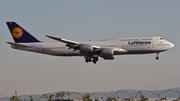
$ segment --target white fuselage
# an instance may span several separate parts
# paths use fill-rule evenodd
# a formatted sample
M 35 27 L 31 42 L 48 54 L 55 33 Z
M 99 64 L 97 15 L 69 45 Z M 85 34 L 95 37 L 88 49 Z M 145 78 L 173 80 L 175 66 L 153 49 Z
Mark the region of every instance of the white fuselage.
M 122 54 L 123 53 L 117 53 L 113 55 L 133 54 L 142 54 L 153 53 L 157 53 L 168 50 L 174 47 L 174 45 L 170 42 L 160 37 L 145 37 L 141 38 L 118 38 L 101 40 L 97 41 L 94 41 L 78 42 L 84 44 L 89 44 L 98 46 L 102 48 L 121 48 L 127 50 L 127 52 Z M 58 42 L 56 43 L 52 43 L 36 42 L 34 43 L 19 43 L 21 44 L 31 46 L 28 48 L 21 48 L 13 46 L 12 47 L 12 48 L 22 50 L 45 54 L 59 56 L 82 56 L 84 55 L 80 53 L 79 50 L 69 49 L 69 47 L 67 47 L 65 43 Z

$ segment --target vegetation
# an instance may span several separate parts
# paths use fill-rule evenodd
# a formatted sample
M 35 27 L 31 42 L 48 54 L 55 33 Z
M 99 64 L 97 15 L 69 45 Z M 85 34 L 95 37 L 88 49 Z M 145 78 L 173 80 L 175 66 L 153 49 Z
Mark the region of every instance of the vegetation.
M 131 97 L 130 96 L 130 101 L 134 101 L 135 100 Z
M 69 95 L 74 93 L 79 94 L 81 93 L 71 92 L 66 92 L 60 91 L 54 94 L 42 94 L 41 96 L 29 95 L 24 95 L 28 97 L 24 98 L 25 99 L 20 99 L 21 97 L 16 95 L 18 94 L 16 92 L 14 96 L 13 94 L 11 98 L 10 96 L 10 98 L 5 96 L 6 95 L 2 95 L 0 96 L 4 96 L 8 99 L 10 99 L 7 101 L 40 101 L 40 99 L 42 99 L 46 101 L 65 101 L 65 97 Z M 124 100 L 129 101 L 146 101 L 149 99 L 145 98 L 145 96 L 141 94 L 141 91 L 139 91 L 138 93 L 137 91 L 135 98 L 134 96 L 129 98 L 124 99 Z M 114 98 L 113 95 L 109 96 L 109 98 L 106 94 L 107 99 L 100 98 L 102 99 L 95 98 L 93 101 L 118 101 L 119 99 L 119 95 L 116 99 L 114 95 Z M 91 94 L 87 93 L 81 96 L 83 97 L 79 98 L 77 98 L 81 101 L 92 101 L 92 100 L 91 97 L 91 96 L 96 93 Z M 163 93 L 158 93 L 160 94 L 156 94 L 154 95 L 158 95 L 159 100 L 161 101 L 165 101 L 167 99 L 165 98 L 160 98 L 160 95 Z M 180 101 L 180 98 L 177 98 L 177 99 L 172 100 L 174 101 Z M 180 92 L 178 92 L 179 96 L 180 97 Z M 98 97 L 100 97 L 99 95 Z M 116 94 L 117 96 L 117 93 Z
M 117 98 L 110 96 L 112 97 L 108 97 L 107 101 L 117 101 Z
M 57 92 L 56 94 L 56 98 L 60 99 L 59 98 L 62 100 L 60 101 L 64 101 L 64 97 L 67 97 L 65 96 L 70 95 L 70 92 L 66 92 L 60 91 L 62 92 Z
M 10 99 L 10 101 L 22 101 L 22 100 L 18 98 L 18 97 L 13 95 Z
M 146 101 L 147 100 L 140 92 L 140 100 L 138 101 Z
M 43 98 L 45 98 L 49 101 L 54 101 L 54 95 L 52 94 L 43 94 Z
M 30 97 L 30 101 L 33 101 L 33 98 L 31 94 Z
M 86 94 L 84 94 L 81 99 L 83 101 L 91 101 L 90 96 L 90 94 L 88 93 Z

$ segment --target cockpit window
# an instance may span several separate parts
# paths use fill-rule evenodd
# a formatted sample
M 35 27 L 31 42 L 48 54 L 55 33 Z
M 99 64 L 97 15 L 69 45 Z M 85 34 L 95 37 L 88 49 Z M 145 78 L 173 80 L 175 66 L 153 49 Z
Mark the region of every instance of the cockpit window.
M 160 40 L 163 40 L 165 38 L 160 38 Z

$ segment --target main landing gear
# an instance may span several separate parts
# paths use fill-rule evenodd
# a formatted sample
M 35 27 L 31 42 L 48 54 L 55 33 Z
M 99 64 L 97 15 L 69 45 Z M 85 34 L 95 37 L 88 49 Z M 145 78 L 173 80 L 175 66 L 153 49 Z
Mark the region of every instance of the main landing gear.
M 85 61 L 86 63 L 90 62 L 94 62 L 92 63 L 96 64 L 98 60 L 98 57 L 86 57 L 85 55 Z
M 156 56 L 156 60 L 160 59 L 159 58 L 158 54 L 159 56 L 159 53 L 157 53 Z

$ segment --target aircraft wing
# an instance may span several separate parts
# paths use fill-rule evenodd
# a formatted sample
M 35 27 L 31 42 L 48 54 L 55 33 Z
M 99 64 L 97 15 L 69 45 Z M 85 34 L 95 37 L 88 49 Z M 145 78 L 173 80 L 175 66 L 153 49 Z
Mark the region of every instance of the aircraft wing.
M 79 42 L 77 42 L 65 39 L 56 37 L 46 35 L 46 37 L 48 37 L 55 40 L 68 44 L 79 44 Z
M 67 44 L 65 45 L 70 48 L 74 48 L 72 49 L 77 50 L 81 47 L 82 48 L 83 47 L 84 49 L 87 45 L 87 48 L 90 47 L 90 45 L 88 44 L 82 44 L 78 42 L 73 41 L 61 38 L 50 36 L 46 35 L 46 37 L 56 40 Z M 98 49 L 100 47 L 93 45 L 91 47 L 94 49 Z
M 9 42 L 5 42 L 11 45 L 12 46 L 22 48 L 30 48 L 31 46 L 21 44 L 17 43 Z
M 59 38 L 51 36 L 45 35 L 50 38 L 67 44 L 65 45 L 70 48 L 72 48 L 75 50 L 73 51 L 78 50 L 82 53 L 82 54 L 91 56 L 93 55 L 97 55 L 105 59 L 114 59 L 114 55 L 118 54 L 122 54 L 127 52 L 127 50 L 121 48 L 113 47 L 109 48 L 111 47 L 105 47 L 107 48 L 96 46 L 97 45 L 87 44 L 81 43 L 65 39 L 61 38 Z

